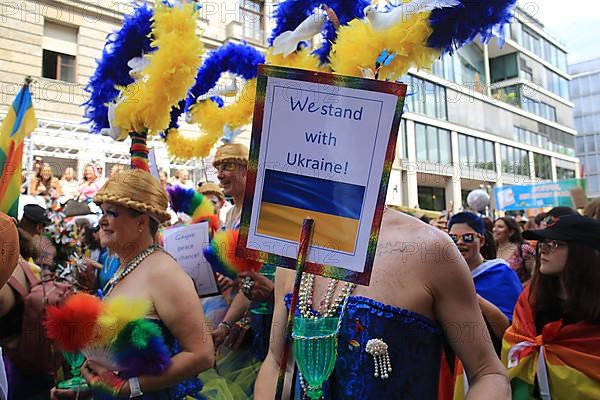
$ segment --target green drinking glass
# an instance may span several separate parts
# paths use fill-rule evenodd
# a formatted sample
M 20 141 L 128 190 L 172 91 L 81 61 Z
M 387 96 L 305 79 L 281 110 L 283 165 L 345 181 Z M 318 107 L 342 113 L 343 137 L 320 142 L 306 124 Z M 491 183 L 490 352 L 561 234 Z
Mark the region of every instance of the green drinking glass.
M 293 333 L 292 333 L 294 353 L 297 365 L 307 385 L 306 394 L 310 399 L 321 399 L 323 394 L 322 387 L 323 383 L 329 378 L 334 369 L 337 356 L 337 333 L 338 317 L 316 318 L 311 318 L 297 317 L 294 322 Z
M 268 302 L 258 302 L 250 308 L 250 312 L 254 314 L 272 314 L 273 312 L 272 308 L 270 307 Z M 276 270 L 276 266 L 267 264 L 265 264 L 258 273 L 266 277 L 272 281 L 274 281 L 275 277 Z
M 81 353 L 64 352 L 63 355 L 65 359 L 69 365 L 72 378 L 58 383 L 56 388 L 63 389 L 67 389 L 77 391 L 84 391 L 88 389 L 87 383 L 81 375 L 80 369 L 85 361 L 85 356 Z

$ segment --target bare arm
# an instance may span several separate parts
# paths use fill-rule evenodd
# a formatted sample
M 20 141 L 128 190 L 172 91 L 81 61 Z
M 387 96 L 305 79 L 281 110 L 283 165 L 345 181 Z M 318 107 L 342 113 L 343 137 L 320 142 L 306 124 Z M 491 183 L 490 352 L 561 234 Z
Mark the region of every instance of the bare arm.
M 278 268 L 276 273 L 275 284 L 275 295 L 274 312 L 271 329 L 270 345 L 268 354 L 262 365 L 255 384 L 254 393 L 254 398 L 259 399 L 273 399 L 275 395 L 277 380 L 279 372 L 282 353 L 284 348 L 286 332 L 288 313 L 284 301 L 284 296 L 292 290 L 294 271 Z M 286 369 L 287 376 L 290 377 L 293 373 L 294 360 L 292 356 L 290 355 Z M 290 389 L 291 379 L 286 379 L 286 386 L 283 393 L 289 393 Z
M 501 310 L 492 303 L 488 301 L 479 295 L 477 295 L 477 299 L 481 310 L 484 316 L 491 328 L 494 334 L 497 338 L 502 339 L 504 332 L 510 324 L 508 318 L 503 314 Z
M 463 363 L 469 380 L 470 388 L 466 399 L 507 400 L 511 398 L 510 389 L 505 369 L 495 354 L 487 328 L 478 305 L 474 285 L 468 268 L 457 248 L 448 238 L 438 234 L 436 240 L 443 250 L 444 259 L 436 263 L 431 263 L 425 272 L 431 277 L 431 283 L 430 290 L 434 298 L 434 312 L 454 350 Z
M 237 292 L 222 321 L 227 321 L 228 323 L 233 324 L 241 319 L 246 311 L 248 310 L 250 303 L 247 297 L 240 292 Z M 230 329 L 223 324 L 219 324 L 211 333 L 214 341 L 215 348 L 218 349 L 230 333 Z
M 153 288 L 152 300 L 158 316 L 181 345 L 182 351 L 172 358 L 172 363 L 164 373 L 158 376 L 143 376 L 139 378 L 142 391 L 151 391 L 167 387 L 192 377 L 214 365 L 214 353 L 212 339 L 208 332 L 201 304 L 196 292 L 192 281 L 184 271 L 169 258 L 169 262 L 163 262 L 169 256 L 163 255 L 162 264 L 152 272 L 149 278 Z

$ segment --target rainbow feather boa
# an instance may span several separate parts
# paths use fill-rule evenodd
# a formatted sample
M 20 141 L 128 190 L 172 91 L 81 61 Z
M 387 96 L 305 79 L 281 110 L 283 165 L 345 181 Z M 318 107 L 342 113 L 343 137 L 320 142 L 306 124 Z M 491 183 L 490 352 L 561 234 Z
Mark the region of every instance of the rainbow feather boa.
M 49 306 L 45 323 L 47 334 L 62 350 L 73 352 L 83 352 L 87 358 L 119 372 L 121 377 L 130 377 L 148 374 L 158 375 L 165 371 L 171 363 L 171 355 L 158 325 L 146 319 L 151 307 L 150 301 L 126 299 L 122 297 L 112 298 L 104 302 L 93 296 L 83 293 L 78 293 L 68 298 L 61 306 Z

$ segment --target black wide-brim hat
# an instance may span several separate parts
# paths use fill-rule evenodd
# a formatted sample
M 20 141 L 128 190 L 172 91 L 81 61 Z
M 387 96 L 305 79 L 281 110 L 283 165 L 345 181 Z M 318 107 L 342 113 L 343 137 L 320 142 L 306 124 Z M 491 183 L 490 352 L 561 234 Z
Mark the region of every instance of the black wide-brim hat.
M 23 216 L 35 223 L 48 225 L 52 222 L 47 215 L 47 211 L 42 207 L 36 204 L 28 204 L 24 206 L 23 212 Z
M 530 240 L 558 240 L 568 242 L 576 242 L 600 250 L 600 221 L 589 217 L 578 215 L 568 215 L 559 217 L 551 217 L 547 224 L 546 228 L 541 230 L 532 230 L 523 232 L 523 238 Z

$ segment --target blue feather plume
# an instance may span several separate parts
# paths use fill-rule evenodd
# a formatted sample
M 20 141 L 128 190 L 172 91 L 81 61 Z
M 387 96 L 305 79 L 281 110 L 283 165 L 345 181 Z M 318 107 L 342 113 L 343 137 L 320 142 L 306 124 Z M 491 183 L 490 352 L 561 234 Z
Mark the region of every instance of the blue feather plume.
M 265 62 L 264 55 L 254 48 L 246 43 L 236 44 L 230 42 L 211 52 L 203 64 L 199 69 L 194 86 L 189 91 L 185 106 L 185 111 L 189 112 L 191 107 L 195 104 L 198 97 L 205 94 L 216 85 L 223 72 L 230 72 L 248 80 L 257 77 L 257 65 Z
M 177 185 L 167 187 L 167 191 L 169 195 L 172 209 L 176 212 L 188 213 L 191 215 L 190 211 L 192 207 L 192 201 L 194 200 L 194 196 L 198 193 L 193 189 L 187 188 Z
M 319 7 L 323 4 L 323 0 L 310 0 L 306 1 L 290 0 L 286 0 L 278 4 L 273 16 L 276 21 L 276 25 L 267 41 L 271 47 L 274 39 L 282 33 L 286 31 L 292 31 L 297 28 L 303 20 L 313 13 L 314 8 Z M 364 18 L 364 8 L 370 4 L 370 0 L 332 0 L 326 2 L 327 6 L 334 11 L 341 25 L 346 25 L 352 20 L 357 18 L 361 19 Z M 337 38 L 337 31 L 332 22 L 328 20 L 324 25 L 322 32 L 323 37 L 323 41 L 321 46 L 312 52 L 319 57 L 321 64 L 327 64 L 329 61 L 329 56 L 332 44 Z
M 495 27 L 511 22 L 513 8 L 517 0 L 460 0 L 461 5 L 455 7 L 439 8 L 432 11 L 429 22 L 433 32 L 428 41 L 429 47 L 441 50 L 442 54 L 450 53 L 473 40 L 479 33 L 484 41 L 491 39 Z
M 109 34 L 103 50 L 102 57 L 97 63 L 97 67 L 85 89 L 90 95 L 89 99 L 84 103 L 86 119 L 91 123 L 93 132 L 98 133 L 105 128 L 109 128 L 107 103 L 112 102 L 120 92 L 115 86 L 126 86 L 134 81 L 129 75 L 130 68 L 126 65 L 131 58 L 139 57 L 154 50 L 150 45 L 150 39 L 153 11 L 149 4 L 143 3 L 135 7 L 132 15 L 126 16 L 122 27 L 119 31 Z

